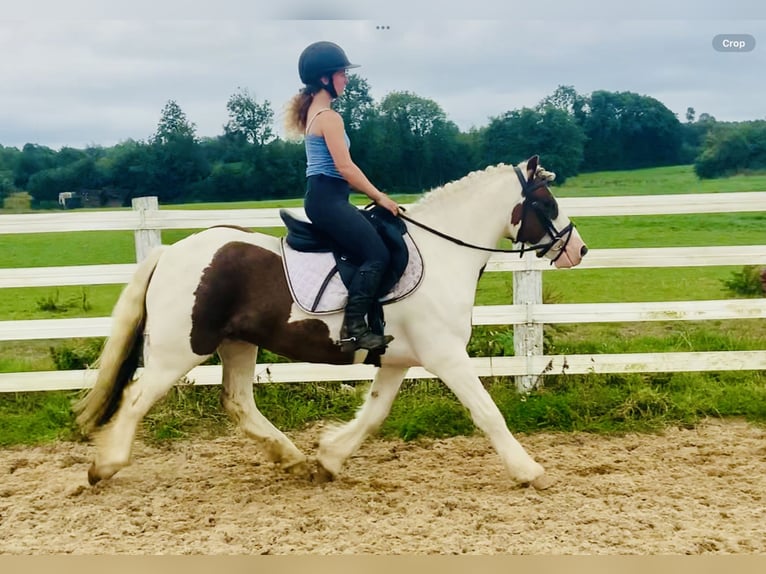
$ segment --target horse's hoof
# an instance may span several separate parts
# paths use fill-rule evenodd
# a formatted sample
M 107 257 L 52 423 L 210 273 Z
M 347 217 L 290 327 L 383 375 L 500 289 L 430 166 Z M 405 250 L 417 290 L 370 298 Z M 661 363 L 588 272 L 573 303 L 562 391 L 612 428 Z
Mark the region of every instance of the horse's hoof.
M 96 471 L 95 464 L 91 464 L 88 470 L 88 481 L 91 486 L 93 486 L 103 479 Z
M 294 476 L 299 476 L 310 477 L 311 474 L 308 461 L 304 459 L 290 464 L 282 466 L 282 470 L 287 473 Z
M 546 474 L 544 474 L 531 481 L 530 485 L 536 489 L 534 490 L 545 490 L 549 488 L 555 484 L 555 479 Z
M 322 464 L 317 462 L 317 466 L 315 470 L 312 475 L 312 481 L 316 483 L 321 484 L 334 481 L 335 479 L 335 474 L 326 469 Z

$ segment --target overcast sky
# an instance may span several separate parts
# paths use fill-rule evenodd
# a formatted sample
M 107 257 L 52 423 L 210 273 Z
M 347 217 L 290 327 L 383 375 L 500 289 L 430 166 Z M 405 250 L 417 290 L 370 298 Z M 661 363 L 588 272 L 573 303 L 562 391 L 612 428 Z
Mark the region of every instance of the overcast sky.
M 728 10 L 724 20 L 702 0 L 671 11 L 595 14 L 579 3 L 579 12 L 544 10 L 551 0 L 533 3 L 534 9 L 487 11 L 494 3 L 477 1 L 474 20 L 461 11 L 445 11 L 437 18 L 428 18 L 428 12 L 370 12 L 341 0 L 306 5 L 281 3 L 261 18 L 251 12 L 195 10 L 183 12 L 184 20 L 171 17 L 179 12 L 149 11 L 141 0 L 134 0 L 144 9 L 125 19 L 113 13 L 72 10 L 72 3 L 50 4 L 45 19 L 35 18 L 28 0 L 22 13 L 0 24 L 0 145 L 20 147 L 29 142 L 54 147 L 110 146 L 127 139 L 146 139 L 154 133 L 163 106 L 170 98 L 179 104 L 201 136 L 218 136 L 227 120 L 226 103 L 230 95 L 244 87 L 260 102 L 270 100 L 280 126 L 283 104 L 298 90 L 297 59 L 304 46 L 316 40 L 332 40 L 343 46 L 352 62 L 362 65 L 355 71 L 367 80 L 377 101 L 391 91 L 409 91 L 437 102 L 462 130 L 486 125 L 492 116 L 537 103 L 559 85 L 572 85 L 582 95 L 596 90 L 629 91 L 658 98 L 683 120 L 687 106 L 725 120 L 766 119 L 766 16 L 761 2 L 753 3 L 751 12 Z M 720 53 L 712 47 L 717 34 L 750 34 L 756 41 L 755 49 L 746 53 Z M 402 6 L 402 2 L 391 0 L 389 6 Z

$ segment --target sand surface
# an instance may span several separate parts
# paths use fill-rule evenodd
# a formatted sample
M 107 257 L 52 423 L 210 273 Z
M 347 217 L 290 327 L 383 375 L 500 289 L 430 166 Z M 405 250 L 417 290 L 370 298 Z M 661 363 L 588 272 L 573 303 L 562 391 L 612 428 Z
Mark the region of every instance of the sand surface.
M 137 440 L 131 466 L 93 488 L 87 485 L 86 474 L 92 451 L 91 444 L 64 442 L 41 447 L 0 449 L 0 554 L 667 554 L 766 554 L 766 430 L 740 421 L 709 421 L 694 429 L 669 429 L 661 435 L 600 436 L 584 434 L 543 433 L 517 437 L 558 482 L 547 492 L 518 487 L 508 480 L 497 456 L 483 435 L 411 442 L 369 439 L 348 463 L 338 481 L 319 485 L 283 473 L 267 462 L 252 441 L 238 434 L 213 440 L 188 440 L 153 447 Z M 290 435 L 305 452 L 314 453 L 317 428 Z

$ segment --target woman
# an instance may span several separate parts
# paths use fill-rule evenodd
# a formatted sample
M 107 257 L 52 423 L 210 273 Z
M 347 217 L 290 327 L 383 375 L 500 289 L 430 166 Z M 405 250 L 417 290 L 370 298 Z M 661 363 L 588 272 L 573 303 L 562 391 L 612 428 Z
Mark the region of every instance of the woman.
M 361 192 L 396 216 L 399 212 L 399 205 L 375 187 L 351 158 L 349 150 L 350 144 L 341 115 L 331 108 L 332 101 L 342 94 L 348 82 L 347 70 L 358 66 L 351 64 L 343 51 L 336 43 L 322 41 L 311 44 L 300 55 L 298 66 L 300 79 L 305 85 L 288 105 L 286 121 L 288 130 L 304 134 L 307 160 L 307 189 L 304 202 L 306 215 L 315 225 L 361 262 L 359 269 L 348 288 L 348 299 L 341 335 L 341 344 L 354 349 L 383 350 L 393 337 L 372 333 L 364 317 L 377 296 L 382 276 L 388 266 L 390 257 L 387 247 L 371 224 L 348 200 L 352 188 Z

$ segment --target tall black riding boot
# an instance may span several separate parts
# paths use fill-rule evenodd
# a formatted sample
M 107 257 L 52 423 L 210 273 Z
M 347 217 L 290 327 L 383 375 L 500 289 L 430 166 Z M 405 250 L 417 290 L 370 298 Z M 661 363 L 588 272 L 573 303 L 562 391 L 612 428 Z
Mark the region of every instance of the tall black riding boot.
M 348 289 L 348 299 L 345 311 L 344 323 L 341 330 L 340 339 L 342 350 L 351 351 L 363 348 L 368 350 L 383 349 L 393 340 L 393 336 L 384 336 L 372 332 L 366 322 L 365 317 L 376 297 L 377 293 L 384 270 L 380 264 L 363 264 L 357 272 Z

